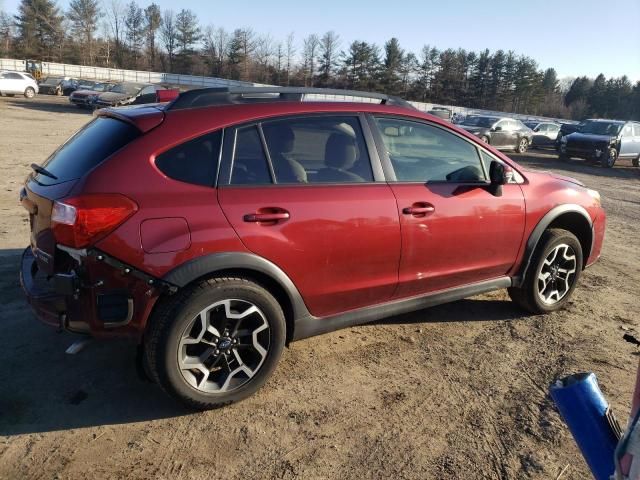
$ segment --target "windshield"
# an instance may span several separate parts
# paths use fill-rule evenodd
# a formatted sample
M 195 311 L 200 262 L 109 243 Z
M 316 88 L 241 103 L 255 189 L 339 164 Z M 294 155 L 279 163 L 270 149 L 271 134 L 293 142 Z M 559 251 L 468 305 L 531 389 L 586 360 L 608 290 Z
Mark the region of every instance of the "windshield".
M 471 126 L 484 127 L 490 128 L 498 119 L 491 117 L 487 117 L 471 116 L 473 117 L 468 117 L 463 121 L 463 125 Z
M 62 81 L 63 79 L 59 77 L 47 77 L 42 83 L 42 85 L 56 85 Z
M 623 126 L 623 124 L 611 122 L 586 122 L 580 129 L 581 133 L 589 134 L 617 136 L 620 132 Z

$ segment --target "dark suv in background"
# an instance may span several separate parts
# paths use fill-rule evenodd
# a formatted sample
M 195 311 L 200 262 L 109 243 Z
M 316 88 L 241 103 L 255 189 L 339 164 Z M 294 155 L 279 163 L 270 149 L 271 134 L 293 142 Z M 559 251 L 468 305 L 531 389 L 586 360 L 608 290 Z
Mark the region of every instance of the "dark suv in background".
M 472 115 L 465 118 L 459 126 L 477 137 L 484 142 L 487 143 L 500 150 L 512 150 L 518 153 L 525 153 L 533 141 L 533 131 L 519 120 L 507 117 L 475 116 Z
M 640 165 L 640 122 L 621 121 L 617 120 L 591 119 L 584 121 L 576 132 L 563 137 L 560 141 L 559 159 L 567 160 L 574 156 L 588 161 L 600 163 L 604 167 L 612 168 L 619 158 L 630 159 L 635 167 Z
M 167 392 L 191 406 L 206 409 L 245 398 L 259 388 L 273 371 L 287 342 L 506 287 L 515 303 L 533 313 L 549 313 L 566 305 L 583 270 L 599 258 L 606 224 L 599 194 L 575 180 L 550 173 L 525 170 L 490 145 L 439 118 L 422 113 L 398 98 L 357 92 L 288 88 L 213 89 L 186 91 L 170 104 L 103 110 L 28 176 L 20 198 L 30 217 L 31 241 L 22 258 L 21 283 L 38 318 L 53 326 L 102 338 L 127 337 L 138 342 L 144 368 Z M 353 96 L 352 102 L 305 101 L 309 94 Z M 381 103 L 358 102 L 363 96 Z

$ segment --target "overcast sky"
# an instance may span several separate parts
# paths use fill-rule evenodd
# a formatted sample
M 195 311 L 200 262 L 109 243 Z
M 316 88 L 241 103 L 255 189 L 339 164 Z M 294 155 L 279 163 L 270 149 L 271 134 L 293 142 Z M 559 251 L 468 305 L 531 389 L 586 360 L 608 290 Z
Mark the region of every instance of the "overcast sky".
M 294 32 L 298 42 L 308 34 L 334 30 L 340 35 L 343 49 L 353 40 L 363 40 L 380 44 L 394 36 L 399 39 L 402 47 L 417 54 L 425 43 L 441 49 L 461 47 L 470 50 L 511 50 L 535 58 L 541 68 L 555 67 L 560 77 L 585 75 L 593 77 L 602 72 L 608 77 L 626 75 L 633 80 L 640 80 L 640 0 L 527 1 L 523 0 L 501 1 L 455 0 L 441 1 L 413 0 L 376 2 L 372 0 L 323 0 L 319 2 L 306 2 L 302 0 L 234 1 L 155 0 L 161 7 L 176 10 L 187 7 L 196 13 L 202 25 L 212 24 L 230 30 L 240 27 L 249 27 L 258 33 L 269 34 L 274 38 L 284 40 L 289 32 Z M 14 14 L 20 0 L 0 0 L 6 10 Z M 139 0 L 138 4 L 145 8 L 152 0 Z M 65 9 L 69 0 L 59 0 L 58 5 Z

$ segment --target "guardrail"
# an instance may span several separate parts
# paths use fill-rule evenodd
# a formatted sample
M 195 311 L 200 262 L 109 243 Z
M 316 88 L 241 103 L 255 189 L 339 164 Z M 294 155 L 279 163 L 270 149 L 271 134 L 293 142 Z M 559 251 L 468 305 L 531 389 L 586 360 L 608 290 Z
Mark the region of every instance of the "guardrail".
M 262 84 L 211 77 L 130 70 L 56 63 L 50 62 L 42 62 L 42 70 L 43 76 L 59 76 L 115 82 L 132 82 L 205 87 L 236 87 L 259 86 Z M 26 60 L 8 59 L 0 58 L 0 70 L 9 70 L 26 71 Z
M 259 86 L 272 86 L 262 84 L 211 77 L 118 69 L 47 62 L 42 62 L 42 72 L 44 76 L 59 76 L 115 82 L 128 81 L 132 82 L 162 84 L 197 87 L 236 87 Z M 444 108 L 450 111 L 452 115 L 456 114 L 461 116 L 478 115 L 505 116 L 521 120 L 558 121 L 560 119 L 531 115 L 527 115 L 438 104 L 411 101 L 411 104 L 421 111 L 426 112 L 440 108 Z M 0 58 L 0 70 L 7 70 L 26 71 L 26 60 Z M 331 100 L 348 101 L 371 101 L 366 99 L 332 95 Z M 317 98 L 321 96 L 310 96 L 309 100 Z M 329 96 L 322 96 L 328 100 Z M 561 120 L 565 122 L 572 122 L 567 120 Z

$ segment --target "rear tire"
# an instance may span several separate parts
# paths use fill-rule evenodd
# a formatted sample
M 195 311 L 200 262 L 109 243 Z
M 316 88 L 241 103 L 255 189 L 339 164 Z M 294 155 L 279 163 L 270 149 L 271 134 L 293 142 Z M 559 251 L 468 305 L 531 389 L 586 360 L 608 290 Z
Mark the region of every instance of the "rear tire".
M 34 97 L 35 96 L 35 92 L 34 88 L 30 87 L 25 88 L 24 97 L 29 98 L 29 99 Z
M 561 229 L 548 229 L 542 236 L 539 241 L 521 287 L 512 287 L 507 290 L 513 301 L 522 308 L 534 314 L 545 314 L 561 309 L 570 298 L 580 277 L 583 265 L 583 257 L 581 245 L 577 238 L 571 232 Z
M 247 279 L 239 278 L 212 278 L 185 289 L 158 306 L 152 316 L 145 338 L 145 364 L 153 379 L 171 396 L 192 408 L 202 410 L 220 407 L 243 399 L 251 395 L 263 385 L 275 369 L 283 350 L 286 336 L 286 324 L 282 309 L 273 296 L 261 286 Z

